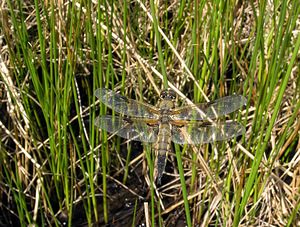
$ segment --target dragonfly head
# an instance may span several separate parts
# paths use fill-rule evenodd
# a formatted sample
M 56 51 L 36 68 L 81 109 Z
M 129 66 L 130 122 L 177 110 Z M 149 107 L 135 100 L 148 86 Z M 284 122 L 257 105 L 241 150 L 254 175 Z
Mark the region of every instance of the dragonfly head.
M 160 99 L 167 100 L 175 100 L 176 96 L 176 94 L 173 90 L 169 89 L 164 90 L 162 91 L 160 97 L 162 98 Z

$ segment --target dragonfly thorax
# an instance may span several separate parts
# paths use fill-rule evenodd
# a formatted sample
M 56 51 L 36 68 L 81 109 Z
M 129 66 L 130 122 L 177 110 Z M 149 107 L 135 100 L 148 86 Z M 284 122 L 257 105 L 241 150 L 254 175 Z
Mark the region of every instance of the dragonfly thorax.
M 160 122 L 163 123 L 169 123 L 170 119 L 169 113 L 170 115 L 171 110 L 175 108 L 175 104 L 174 100 L 170 99 L 164 99 L 160 102 L 159 106 L 160 116 Z
M 160 123 L 163 124 L 169 124 L 170 120 L 171 120 L 169 115 L 167 114 L 162 114 L 160 118 Z
M 162 100 L 159 105 L 159 107 L 161 114 L 166 114 L 170 112 L 170 110 L 174 108 L 175 106 L 175 104 L 173 100 Z

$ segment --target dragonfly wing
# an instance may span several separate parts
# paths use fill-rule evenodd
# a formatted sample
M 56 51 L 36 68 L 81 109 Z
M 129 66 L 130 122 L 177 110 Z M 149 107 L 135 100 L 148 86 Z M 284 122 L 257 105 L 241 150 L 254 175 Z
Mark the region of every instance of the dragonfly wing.
M 95 96 L 105 105 L 119 113 L 121 113 L 130 116 L 139 117 L 143 117 L 151 119 L 157 119 L 158 117 L 158 110 L 153 106 L 139 102 L 136 101 L 125 97 L 111 90 L 104 88 L 100 88 L 95 91 Z
M 105 116 L 100 116 L 95 119 L 95 125 L 100 128 L 111 133 L 127 139 L 144 142 L 148 142 L 152 143 L 156 141 L 159 127 L 156 125 L 151 126 L 144 122 L 140 120 L 132 120 L 127 118 L 115 117 L 117 116 L 103 115 Z
M 232 138 L 236 137 L 245 133 L 245 129 L 240 123 L 236 122 L 226 122 L 212 123 L 194 123 L 183 126 L 182 127 L 173 125 L 172 130 L 172 142 L 180 144 L 194 144 L 209 143 L 215 141 L 219 141 L 228 140 Z
M 235 111 L 247 103 L 247 99 L 244 97 L 240 95 L 234 95 L 230 96 L 227 96 L 216 100 L 211 102 L 198 104 L 196 105 L 191 105 L 180 107 L 177 108 L 172 111 L 172 116 L 170 117 L 174 120 L 200 120 L 215 119 L 218 117 L 231 113 Z

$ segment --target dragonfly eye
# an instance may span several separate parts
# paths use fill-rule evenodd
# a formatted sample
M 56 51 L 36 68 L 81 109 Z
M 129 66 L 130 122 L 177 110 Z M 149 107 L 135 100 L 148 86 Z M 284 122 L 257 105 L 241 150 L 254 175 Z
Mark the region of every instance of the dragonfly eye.
M 161 97 L 162 99 L 171 100 L 175 100 L 176 96 L 176 94 L 173 90 L 167 89 L 169 90 L 163 90 L 161 93 Z

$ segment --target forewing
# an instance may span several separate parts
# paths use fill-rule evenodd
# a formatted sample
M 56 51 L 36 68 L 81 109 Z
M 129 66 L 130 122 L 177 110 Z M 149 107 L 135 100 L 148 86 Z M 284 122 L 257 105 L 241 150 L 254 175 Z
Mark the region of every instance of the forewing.
M 181 127 L 173 125 L 172 130 L 172 142 L 180 144 L 194 144 L 209 143 L 215 141 L 219 141 L 228 140 L 232 138 L 236 137 L 245 133 L 245 129 L 240 123 L 236 122 L 221 122 L 213 123 L 207 122 L 209 123 L 199 123 L 189 124 Z
M 158 132 L 158 126 L 156 125 L 151 126 L 144 122 L 140 120 L 136 120 L 136 121 L 130 119 L 124 118 L 108 115 L 103 115 L 105 116 L 100 116 L 95 119 L 95 125 L 100 128 L 113 134 L 115 134 L 123 138 L 124 138 L 137 141 L 148 142 L 152 143 L 156 141 Z
M 111 90 L 104 88 L 100 88 L 95 91 L 95 96 L 104 104 L 110 108 L 116 111 L 116 112 L 130 116 L 139 117 L 143 117 L 151 119 L 157 119 L 158 110 L 153 106 L 135 101 L 136 100 L 129 99 Z
M 216 119 L 216 118 L 230 113 L 235 111 L 241 107 L 246 104 L 247 101 L 246 98 L 240 95 L 233 95 L 231 96 L 227 96 L 216 100 L 211 102 L 198 104 L 196 105 L 191 105 L 180 107 L 177 108 L 172 111 L 172 116 L 170 117 L 174 120 L 201 120 Z

